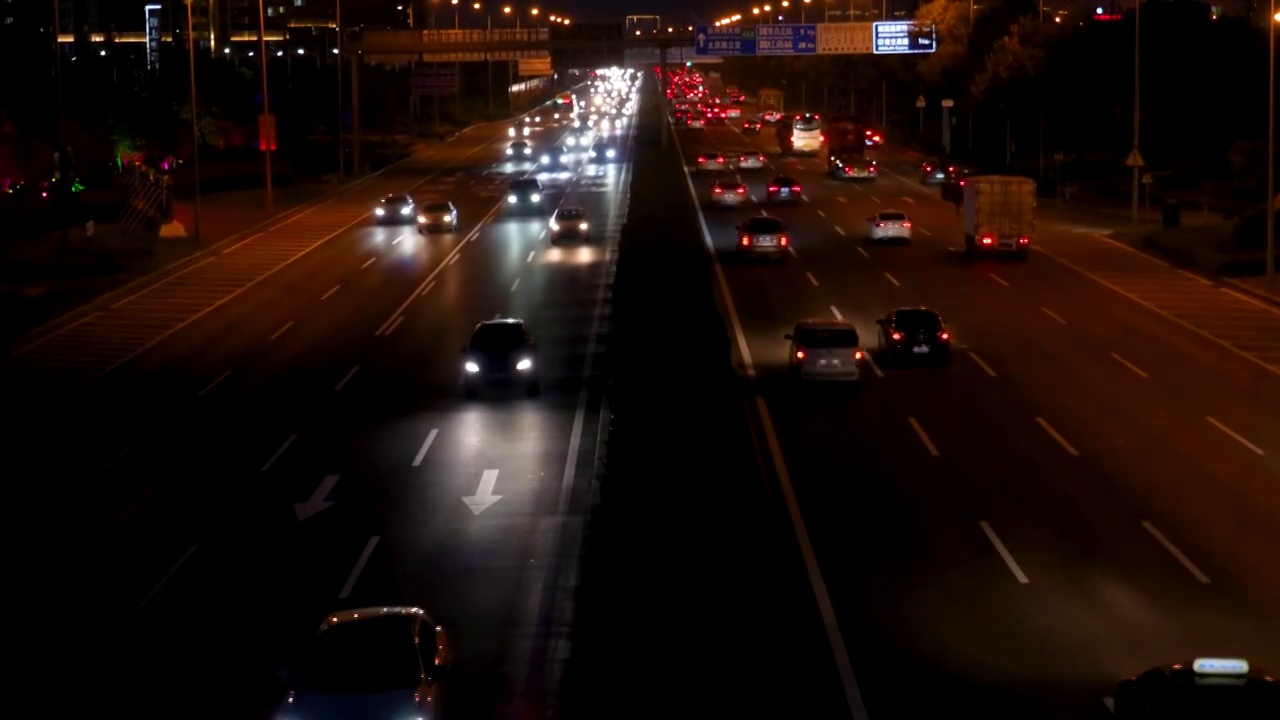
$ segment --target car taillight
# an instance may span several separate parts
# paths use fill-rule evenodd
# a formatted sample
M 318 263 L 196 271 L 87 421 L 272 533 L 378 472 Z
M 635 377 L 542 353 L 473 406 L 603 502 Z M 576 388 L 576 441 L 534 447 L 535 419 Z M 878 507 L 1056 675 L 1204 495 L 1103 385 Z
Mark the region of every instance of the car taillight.
M 802 190 L 801 186 L 797 185 L 795 185 L 791 187 L 791 191 L 798 193 Z
M 901 223 L 902 227 L 907 228 L 911 228 L 913 224 L 909 221 L 905 221 Z
M 903 339 L 903 334 L 898 332 L 891 333 L 891 339 L 894 341 L 899 341 Z
M 877 166 L 873 165 L 869 167 L 869 172 L 874 173 L 877 171 Z
M 938 336 L 941 340 L 946 341 L 950 340 L 950 334 L 944 331 L 938 333 Z
M 706 158 L 702 156 L 698 157 L 697 162 L 701 163 L 706 162 Z
M 980 238 L 983 245 L 989 245 L 993 244 L 994 240 L 993 236 L 984 236 Z
M 723 192 L 723 189 L 719 187 L 712 188 L 714 193 L 718 194 Z
M 825 135 L 820 135 L 819 139 L 821 143 L 826 141 Z
M 1018 241 L 1019 243 L 1020 244 L 1025 245 L 1029 244 L 1030 239 L 1027 237 L 1019 237 Z
M 884 222 L 877 222 L 876 225 L 876 227 L 883 227 L 887 224 Z
M 780 187 L 772 185 L 768 187 L 768 191 L 771 192 L 776 192 L 780 189 L 778 188 Z
M 844 173 L 847 174 L 852 174 L 852 168 L 846 166 L 844 169 Z
M 746 246 L 750 244 L 750 236 L 746 235 L 741 236 L 741 245 Z
M 854 359 L 857 360 L 862 360 L 864 356 L 863 352 L 861 351 L 855 351 L 854 354 Z
M 745 187 L 738 187 L 736 191 L 739 194 L 745 194 Z
M 796 359 L 803 359 L 807 356 L 804 350 L 797 349 L 795 353 Z
M 784 247 L 786 247 L 787 246 L 789 242 L 789 238 L 784 235 L 780 237 L 780 245 Z
M 882 140 L 881 136 L 877 135 L 874 135 L 872 139 L 873 141 L 878 143 Z

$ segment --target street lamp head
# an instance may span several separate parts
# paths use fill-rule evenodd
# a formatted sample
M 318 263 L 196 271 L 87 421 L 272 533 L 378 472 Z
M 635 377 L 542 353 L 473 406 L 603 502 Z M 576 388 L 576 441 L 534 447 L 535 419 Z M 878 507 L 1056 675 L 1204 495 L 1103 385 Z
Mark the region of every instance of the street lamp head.
M 472 6 L 474 10 L 480 10 L 481 8 L 481 3 L 479 2 L 475 2 Z
M 781 5 L 784 9 L 790 6 L 790 4 L 789 0 L 782 0 Z
M 510 6 L 503 6 L 502 10 L 504 14 L 510 14 L 512 11 L 512 7 Z
M 1276 22 L 1280 22 L 1280 12 L 1278 12 L 1273 15 L 1273 20 Z
M 756 7 L 752 7 L 752 14 L 755 15 L 759 15 L 760 13 L 760 8 Z
M 772 10 L 772 6 L 770 5 L 764 5 L 762 9 L 766 12 L 771 12 Z
M 459 0 L 451 0 L 451 5 L 456 6 L 459 4 Z
M 539 9 L 535 7 L 530 9 L 530 14 L 534 16 L 535 16 L 539 15 Z
M 562 21 L 565 26 L 570 25 L 570 20 L 567 18 L 563 18 Z

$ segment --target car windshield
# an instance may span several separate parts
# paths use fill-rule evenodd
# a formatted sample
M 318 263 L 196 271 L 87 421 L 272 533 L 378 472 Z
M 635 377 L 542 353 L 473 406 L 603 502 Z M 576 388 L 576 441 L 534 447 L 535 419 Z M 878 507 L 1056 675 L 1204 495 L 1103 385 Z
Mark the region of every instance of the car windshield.
M 448 213 L 452 211 L 452 208 L 448 202 L 436 202 L 427 204 L 424 208 L 425 211 L 429 213 Z
M 528 147 L 528 143 L 523 141 L 519 141 L 511 143 L 510 147 L 514 149 L 523 149 Z
M 558 211 L 557 215 L 558 219 L 567 220 L 575 220 L 582 219 L 585 215 L 584 211 L 579 208 L 566 208 Z
M 906 310 L 895 313 L 894 323 L 898 328 L 923 332 L 935 332 L 941 329 L 941 320 L 935 313 L 925 310 Z
M 520 325 L 512 323 L 494 323 L 481 325 L 472 336 L 471 347 L 475 351 L 487 352 L 510 351 L 524 346 L 525 342 L 524 330 Z
M 541 188 L 536 180 L 530 179 L 518 180 L 511 184 L 510 189 L 514 192 L 539 192 Z
M 794 129 L 804 131 L 809 131 L 818 130 L 821 126 L 821 121 L 812 116 L 802 116 L 793 122 Z
M 388 195 L 381 200 L 382 204 L 395 205 L 404 205 L 413 203 L 408 196 L 402 195 Z
M 842 348 L 857 347 L 859 343 L 859 338 L 856 331 L 851 328 L 803 328 L 798 330 L 794 337 L 797 345 L 809 348 Z
M 896 212 L 881 212 L 878 217 L 881 221 L 904 221 L 908 218 L 904 213 Z
M 422 670 L 413 638 L 412 618 L 404 616 L 386 616 L 342 623 L 326 629 L 318 636 L 294 682 L 295 687 L 300 691 L 319 694 L 379 693 L 416 687 L 420 681 Z
M 747 221 L 745 229 L 748 233 L 757 234 L 776 234 L 783 232 L 783 224 L 779 219 L 768 217 L 756 217 Z

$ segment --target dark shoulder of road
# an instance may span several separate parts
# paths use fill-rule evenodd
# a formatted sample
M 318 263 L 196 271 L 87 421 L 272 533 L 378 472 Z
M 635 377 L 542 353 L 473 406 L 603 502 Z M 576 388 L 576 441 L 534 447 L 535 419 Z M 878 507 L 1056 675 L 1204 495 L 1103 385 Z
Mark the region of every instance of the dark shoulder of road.
M 764 473 L 730 354 L 730 342 L 717 303 L 713 270 L 685 184 L 683 162 L 673 144 L 663 148 L 661 110 L 648 92 L 637 133 L 629 215 L 621 236 L 608 355 L 612 385 L 605 468 L 584 544 L 572 647 L 562 686 L 560 716 L 565 719 L 618 717 L 769 717 L 801 713 L 808 717 L 837 717 L 840 713 L 839 685 L 795 544 L 771 481 Z

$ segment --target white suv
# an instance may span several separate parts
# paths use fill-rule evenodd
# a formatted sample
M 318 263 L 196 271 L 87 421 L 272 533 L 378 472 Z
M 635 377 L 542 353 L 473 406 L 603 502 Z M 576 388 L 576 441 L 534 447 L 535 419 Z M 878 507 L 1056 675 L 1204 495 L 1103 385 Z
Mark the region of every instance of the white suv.
M 860 377 L 860 366 L 865 356 L 861 349 L 858 333 L 852 324 L 841 320 L 827 319 L 810 319 L 798 321 L 793 332 L 784 336 L 790 343 L 788 366 L 792 376 L 802 380 L 819 380 L 857 382 Z

